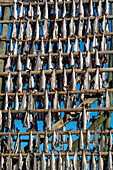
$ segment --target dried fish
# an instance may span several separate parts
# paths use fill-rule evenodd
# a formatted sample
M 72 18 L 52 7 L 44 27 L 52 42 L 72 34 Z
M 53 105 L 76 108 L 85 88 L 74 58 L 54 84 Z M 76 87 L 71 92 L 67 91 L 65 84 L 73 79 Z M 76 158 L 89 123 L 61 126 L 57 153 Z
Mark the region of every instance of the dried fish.
M 17 20 L 17 0 L 14 0 L 13 5 L 13 18 Z
M 109 170 L 112 170 L 112 156 L 111 151 L 109 151 L 108 156 L 108 165 L 107 166 Z
M 16 93 L 15 96 L 15 110 L 19 110 L 19 104 L 18 93 Z
M 45 170 L 46 163 L 45 156 L 44 152 L 43 151 L 41 158 L 41 166 L 40 170 Z
M 103 170 L 103 158 L 101 156 L 101 152 L 100 152 L 98 165 L 98 170 Z
M 89 150 L 90 138 L 90 132 L 91 131 L 87 130 L 86 139 L 86 149 Z
M 23 40 L 24 32 L 24 23 L 23 25 L 22 20 L 20 20 L 20 25 L 18 37 L 19 40 Z M 20 44 L 18 45 L 22 45 L 22 42 L 21 41 L 17 42 Z
M 81 50 L 79 56 L 80 54 L 80 61 L 79 68 L 82 69 L 83 69 L 83 61 L 82 52 Z
M 81 120 L 81 123 L 83 130 L 86 130 L 87 126 L 87 115 L 85 105 L 83 108 Z
M 84 17 L 84 9 L 82 0 L 80 0 L 79 5 L 79 13 L 80 17 Z
M 94 153 L 92 154 L 91 163 L 91 170 L 96 170 L 96 161 L 95 160 Z
M 19 18 L 23 18 L 25 15 L 25 10 L 23 4 L 23 2 L 19 1 L 20 5 L 21 3 L 20 9 Z
M 40 86 L 40 91 L 45 91 L 46 85 L 46 80 L 45 71 L 43 69 L 41 73 Z
M 51 76 L 51 90 L 55 90 L 56 88 L 56 70 L 54 69 Z
M 12 158 L 10 153 L 8 157 L 7 156 L 6 166 L 6 170 L 9 170 L 9 166 L 10 168 L 10 170 L 13 168 L 12 167 Z
M 23 92 L 23 96 L 21 104 L 21 110 L 26 110 L 27 104 L 26 98 L 27 99 L 25 91 Z
M 44 104 L 44 108 L 47 109 L 49 108 L 49 101 L 48 97 L 47 88 L 45 91 Z
M 89 36 L 87 36 L 87 40 L 85 44 L 86 52 L 91 52 L 89 51 L 90 49 L 90 40 Z
M 33 92 L 31 91 L 29 96 L 28 97 L 28 110 L 32 110 L 35 109 L 35 105 L 34 101 Z
M 62 170 L 62 161 L 61 152 L 59 152 L 58 163 L 58 170 Z
M 102 16 L 102 0 L 99 0 L 99 3 L 97 8 L 98 14 L 98 16 Z
M 76 35 L 74 47 L 74 52 L 78 52 L 79 50 L 79 44 L 78 37 Z
M 98 67 L 96 71 L 95 80 L 94 89 L 99 89 L 99 69 Z
M 109 136 L 108 140 L 109 138 L 108 143 L 108 148 L 111 152 L 112 148 L 112 135 L 110 130 Z
M 16 38 L 16 23 L 14 19 L 13 23 L 12 32 L 12 38 Z
M 63 8 L 62 13 L 63 11 L 62 15 L 63 19 L 66 15 L 66 7 L 65 0 L 63 2 Z
M 45 153 L 48 153 L 48 141 L 47 130 L 45 130 L 45 134 L 44 143 L 44 149 L 43 149 Z
M 30 127 L 30 116 L 28 111 L 26 111 L 23 124 L 24 124 L 24 125 L 28 130 Z
M 37 153 L 39 153 L 40 145 L 40 137 L 38 133 L 37 132 L 36 140 L 35 149 Z
M 98 33 L 98 17 L 96 15 L 95 20 L 95 21 L 93 25 L 93 33 L 96 34 Z
M 31 4 L 31 3 L 30 1 L 29 6 L 28 17 L 32 19 L 33 19 L 34 13 L 33 8 Z
M 69 156 L 68 152 L 66 152 L 66 156 L 65 165 L 65 170 L 69 170 Z
M 17 88 L 17 92 L 20 92 L 21 94 L 23 85 L 22 80 L 22 75 L 20 70 L 18 73 Z
M 77 150 L 76 150 L 74 155 L 73 162 L 73 169 L 76 170 L 78 169 L 78 164 L 77 160 L 78 162 L 77 155 Z
M 41 37 L 41 53 L 44 54 L 45 52 L 44 44 L 43 37 Z
M 51 170 L 55 170 L 55 162 L 54 151 L 52 149 L 51 156 L 50 169 Z
M 7 93 L 12 92 L 13 85 L 12 76 L 11 78 L 11 73 L 9 72 L 7 77 L 6 84 L 6 91 L 9 92 Z
M 85 59 L 86 67 L 87 68 L 91 66 L 91 62 L 90 51 L 88 51 Z
M 70 53 L 71 52 L 71 48 L 70 37 L 68 37 L 67 49 L 67 53 Z
M 82 150 L 83 148 L 83 133 L 81 129 L 79 136 L 79 150 Z
M 105 0 L 105 14 L 108 15 L 109 15 L 109 4 L 108 0 Z
M 4 110 L 8 110 L 8 92 L 6 92 L 5 95 L 5 99 L 4 106 Z
M 5 68 L 5 72 L 10 72 L 11 65 L 11 61 L 10 54 L 8 56 L 7 62 Z
M 84 90 L 89 90 L 89 74 L 88 69 L 85 74 L 84 85 Z
M 68 149 L 71 153 L 72 149 L 72 137 L 70 132 L 69 131 L 68 140 Z
M 36 21 L 35 34 L 35 40 L 39 40 L 39 33 L 40 29 L 38 20 L 38 16 L 36 19 Z
M 62 24 L 62 38 L 66 38 L 67 36 L 66 21 L 66 19 L 64 17 Z
M 44 15 L 44 19 L 48 19 L 48 5 L 47 0 L 45 0 L 45 4 Z
M 75 35 L 75 31 L 76 29 L 73 17 L 72 16 L 70 21 L 69 28 L 69 35 L 70 37 Z
M 20 147 L 21 149 L 20 144 L 20 135 L 18 131 L 17 139 L 14 147 L 13 153 L 15 153 L 15 154 L 20 152 Z
M 32 29 L 29 19 L 27 17 L 27 21 L 26 32 L 26 38 L 27 40 L 31 40 L 32 36 Z
M 48 20 L 46 19 L 44 20 L 43 31 L 43 36 L 45 40 L 48 36 Z
M 23 154 L 19 153 L 19 161 L 18 166 L 19 170 L 22 170 L 23 163 L 22 159 L 22 155 Z
M 30 167 L 30 157 L 29 152 L 26 158 L 26 170 L 32 169 Z
M 79 21 L 78 32 L 78 36 L 82 36 L 83 30 L 83 22 L 80 17 Z
M 76 91 L 76 83 L 77 85 L 75 74 L 74 68 L 72 69 L 71 82 L 71 89 L 72 91 Z
M 57 0 L 55 0 L 54 11 L 54 18 L 57 19 L 58 19 L 59 15 L 58 11 L 59 9 L 58 8 L 58 4 Z
M 85 150 L 83 150 L 82 159 L 82 168 L 83 170 L 87 170 L 87 163 L 85 154 Z
M 41 17 L 41 12 L 39 4 L 39 0 L 37 0 L 37 10 L 36 15 L 37 19 L 40 19 Z
M 89 34 L 91 34 L 91 25 L 90 16 L 88 19 L 88 24 L 86 33 Z
M 29 89 L 33 89 L 34 87 L 34 78 L 31 74 L 29 77 Z
M 18 54 L 17 63 L 17 68 L 15 68 L 19 71 L 22 71 L 22 66 L 20 53 Z
M 93 16 L 93 0 L 90 0 L 89 10 L 90 16 Z
M 4 162 L 3 152 L 1 155 L 1 161 L 0 166 L 3 170 L 4 169 L 4 165 L 5 161 Z
M 53 100 L 53 109 L 57 109 L 58 107 L 58 94 L 56 90 L 55 91 L 55 96 Z
M 38 71 L 40 71 L 42 68 L 42 63 L 39 53 L 36 61 L 36 63 L 35 70 Z
M 98 50 L 96 48 L 95 53 L 95 65 L 96 67 L 100 67 L 100 63 L 98 54 Z
M 110 106 L 110 100 L 108 90 L 106 90 L 106 101 L 105 99 L 106 108 L 109 108 Z
M 52 127 L 51 116 L 51 110 L 49 108 L 48 112 L 47 121 L 47 130 L 50 131 L 51 131 Z
M 58 37 L 58 25 L 56 21 L 56 20 L 55 18 L 53 29 L 53 39 L 57 39 Z
M 72 4 L 71 13 L 72 17 L 75 17 L 76 15 L 76 5 L 74 0 L 72 0 Z
M 9 130 L 11 130 L 11 122 L 12 118 L 11 113 L 11 109 L 9 108 L 8 112 L 7 125 Z
M 13 139 L 12 138 L 11 133 L 10 131 L 7 139 L 7 151 L 10 153 L 12 150 Z M 10 155 L 10 154 L 9 153 L 9 155 Z
M 51 56 L 51 52 L 49 52 L 48 65 L 48 70 L 54 69 L 53 68 L 52 60 Z
M 63 68 L 63 62 L 62 61 L 63 59 L 61 55 L 61 53 L 60 51 L 58 58 L 59 62 L 58 60 L 58 69 L 62 70 Z
M 33 139 L 32 130 L 30 131 L 29 142 L 29 151 L 32 152 L 33 152 Z

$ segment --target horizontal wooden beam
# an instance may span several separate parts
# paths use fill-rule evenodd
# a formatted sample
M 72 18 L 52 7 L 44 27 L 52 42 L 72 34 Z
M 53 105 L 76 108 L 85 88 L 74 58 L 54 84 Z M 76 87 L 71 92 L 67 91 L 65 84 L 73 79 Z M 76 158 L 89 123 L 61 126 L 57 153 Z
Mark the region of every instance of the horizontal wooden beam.
M 75 115 L 74 111 L 75 112 L 82 112 L 83 108 L 81 107 L 79 108 L 75 108 L 65 109 L 67 108 L 63 109 L 51 109 L 50 108 L 51 112 L 55 113 L 53 112 L 72 112 L 71 115 Z M 113 111 L 113 107 L 103 108 L 104 107 L 100 107 L 96 108 L 86 108 L 87 113 L 89 111 L 107 111 L 105 112 L 109 111 L 107 112 L 112 111 Z M 48 112 L 48 109 L 34 109 L 36 110 L 31 110 L 28 112 L 33 113 L 43 113 Z M 10 110 L 12 114 L 20 113 L 24 113 L 27 111 L 21 110 Z M 8 113 L 8 110 L 1 110 L 3 114 L 6 113 Z
M 39 56 L 42 57 L 47 57 L 48 59 L 49 54 L 48 53 L 44 54 L 40 54 L 42 53 L 38 54 L 32 54 L 24 55 L 20 55 L 21 58 L 26 58 L 28 56 L 30 58 L 34 58 Z M 113 50 L 109 51 L 98 51 L 98 54 L 101 55 L 108 55 L 113 54 Z M 0 59 L 7 59 L 8 57 L 8 55 L 0 55 Z M 51 53 L 51 56 L 54 57 L 59 56 L 59 53 Z M 75 56 L 79 56 L 80 52 L 73 52 L 74 57 Z M 68 56 L 71 54 L 67 53 L 61 53 L 61 56 Z M 16 58 L 19 56 L 17 55 L 10 55 L 10 58 Z M 87 55 L 87 52 L 82 52 L 83 57 L 84 56 Z M 92 52 L 91 50 L 90 55 L 95 55 L 95 52 Z
M 109 152 L 100 152 L 102 153 L 95 152 L 94 154 L 93 152 L 94 156 L 100 156 L 98 155 L 104 156 L 108 156 Z M 29 156 L 33 156 L 35 154 L 37 157 L 42 155 L 42 153 L 32 153 L 34 154 L 30 153 L 29 152 Z M 15 154 L 14 153 L 10 153 L 11 158 L 12 157 L 19 157 L 19 153 Z M 9 155 L 8 153 L 3 153 L 1 154 L 0 155 L 1 156 L 6 157 L 10 156 Z M 74 156 L 75 153 L 73 152 L 68 152 L 69 156 Z M 92 153 L 86 152 L 85 153 L 86 156 L 91 156 L 92 154 Z M 28 153 L 22 153 L 22 157 L 27 157 Z M 51 153 L 45 153 L 44 152 L 45 156 L 51 156 Z M 61 156 L 65 156 L 66 154 L 66 152 L 61 152 Z M 82 155 L 82 152 L 77 152 L 77 155 L 80 156 Z M 59 156 L 59 153 L 54 153 L 54 156 Z M 113 155 L 113 152 L 110 153 Z
M 85 74 L 87 70 L 89 73 L 95 73 L 97 69 L 96 68 L 92 68 L 92 69 L 83 70 L 81 69 L 77 69 L 73 70 L 76 72 L 74 73 L 80 73 Z M 113 72 L 113 67 L 109 68 L 99 68 L 99 72 Z M 41 71 L 30 71 L 31 75 L 37 75 L 41 73 Z M 54 71 L 50 70 L 44 70 L 45 74 L 48 75 L 52 73 Z M 0 72 L 0 76 L 6 76 L 10 73 L 7 72 Z M 21 74 L 24 75 L 29 75 L 29 71 L 22 71 Z M 17 70 L 16 72 L 10 72 L 12 76 L 17 76 L 18 74 Z M 63 70 L 56 70 L 56 74 L 62 74 L 63 72 Z M 72 73 L 72 69 L 66 69 L 66 73 Z
M 0 132 L 0 136 L 8 136 L 10 134 L 12 136 L 18 136 L 16 135 L 23 136 L 30 135 L 30 132 L 17 132 L 19 133 L 15 132 Z M 79 135 L 81 131 L 79 130 L 77 131 L 59 131 L 59 135 L 68 135 L 70 133 L 72 135 Z M 102 130 L 97 130 L 97 132 L 96 130 L 97 134 L 101 134 L 101 133 L 105 134 L 109 134 L 111 132 L 113 135 L 113 130 L 108 131 L 110 130 L 106 130 L 100 131 Z M 38 135 L 36 134 L 41 135 L 45 135 L 45 132 L 37 131 L 39 132 L 35 131 L 32 131 L 32 135 Z M 47 131 L 47 135 L 49 136 L 53 134 L 53 131 Z M 95 133 L 95 130 L 90 130 L 90 127 L 89 130 L 90 134 L 94 134 Z M 82 130 L 82 133 L 85 134 L 87 133 L 87 130 Z
M 64 95 L 69 93 L 70 94 L 84 94 L 87 93 L 85 94 L 93 93 L 91 94 L 96 93 L 96 94 L 99 93 L 103 93 L 103 95 L 106 91 L 106 89 L 101 89 L 97 90 L 85 90 L 71 91 L 57 91 L 57 94 Z M 43 92 L 36 92 L 38 93 L 33 93 L 33 96 L 44 96 L 45 93 Z M 51 92 L 47 92 L 48 95 L 53 95 L 56 93 L 53 91 Z M 15 96 L 15 93 L 7 93 L 9 97 L 10 96 Z M 112 92 L 113 92 L 113 88 L 111 89 L 107 89 L 109 93 Z M 17 93 L 18 96 L 23 96 L 24 93 Z M 0 93 L 0 96 L 5 96 L 5 93 Z M 27 96 L 31 94 L 26 92 L 25 94 L 26 94 Z

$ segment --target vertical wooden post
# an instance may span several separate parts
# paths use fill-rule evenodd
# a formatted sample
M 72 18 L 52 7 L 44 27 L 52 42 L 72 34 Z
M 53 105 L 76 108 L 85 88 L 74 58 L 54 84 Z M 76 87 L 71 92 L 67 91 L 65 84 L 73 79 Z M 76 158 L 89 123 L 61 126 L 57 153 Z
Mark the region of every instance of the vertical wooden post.
M 1 55 L 5 55 L 6 51 L 6 47 L 7 43 L 5 41 L 1 41 L 0 44 L 0 53 Z M 9 20 L 10 12 L 10 7 L 5 7 L 4 9 L 4 13 L 3 20 Z M 2 36 L 6 36 L 7 38 L 8 28 L 8 24 L 3 24 L 2 31 Z M 4 66 L 4 60 L 2 59 L 0 59 L 0 72 L 3 72 Z M 2 82 L 2 77 L 0 77 L 0 94 L 1 92 L 3 87 L 2 86 L 3 80 Z M 0 111 L 2 108 L 2 101 L 3 101 L 1 97 L 0 99 Z

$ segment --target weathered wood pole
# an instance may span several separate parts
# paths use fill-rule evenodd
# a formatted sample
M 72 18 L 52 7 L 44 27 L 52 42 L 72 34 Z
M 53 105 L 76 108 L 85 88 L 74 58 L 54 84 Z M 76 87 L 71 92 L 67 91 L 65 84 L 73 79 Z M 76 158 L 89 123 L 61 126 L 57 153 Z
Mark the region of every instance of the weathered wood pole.
M 1 41 L 0 44 L 0 55 L 5 55 L 6 53 L 6 47 L 7 43 L 5 41 Z M 4 7 L 4 13 L 3 20 L 9 20 L 10 12 L 10 7 Z M 2 29 L 2 36 L 6 36 L 7 38 L 8 28 L 8 24 L 3 24 Z M 4 60 L 2 59 L 0 59 L 0 72 L 3 72 L 4 68 Z M 0 93 L 1 93 L 3 86 L 3 79 L 4 78 L 0 77 Z M 0 99 L 0 111 L 2 108 L 3 100 L 1 96 Z

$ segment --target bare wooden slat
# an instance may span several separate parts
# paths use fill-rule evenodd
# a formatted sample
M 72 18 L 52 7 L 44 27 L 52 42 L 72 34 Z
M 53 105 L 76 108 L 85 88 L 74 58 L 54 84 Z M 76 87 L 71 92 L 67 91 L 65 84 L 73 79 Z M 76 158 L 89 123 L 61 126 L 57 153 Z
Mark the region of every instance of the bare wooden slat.
M 93 38 L 93 35 L 88 35 L 86 36 L 77 36 L 78 39 L 86 39 L 86 37 Z M 109 35 L 113 36 L 113 32 L 109 32 L 111 33 L 105 33 L 104 32 L 104 36 L 111 36 Z M 96 38 L 101 37 L 103 36 L 103 34 L 96 34 L 95 36 Z M 17 42 L 20 41 L 18 42 L 23 42 L 27 41 L 28 42 L 32 40 L 27 40 L 23 39 L 25 40 L 17 40 Z M 10 39 L 7 39 L 1 38 L 2 41 L 5 41 L 10 42 Z M 51 41 L 56 42 L 60 41 L 58 40 L 60 39 L 51 39 Z M 61 41 L 67 41 L 67 38 L 60 38 Z M 49 42 L 49 39 L 45 39 L 42 41 L 46 42 Z M 70 40 L 75 40 L 75 37 L 70 37 Z M 34 40 L 34 42 L 41 42 L 40 38 L 39 40 Z M 14 40 L 13 40 L 14 42 L 16 41 Z M 42 55 L 44 55 L 43 53 Z
M 99 68 L 99 72 L 113 72 L 113 68 Z M 74 69 L 75 73 L 82 73 L 82 74 L 86 73 L 86 70 L 79 69 L 75 69 L 75 71 Z M 40 74 L 42 72 L 40 71 L 30 71 L 31 75 L 35 74 L 36 75 Z M 95 73 L 96 69 L 97 68 L 93 68 L 91 69 L 87 69 L 88 72 L 91 73 Z M 45 74 L 49 75 L 50 74 L 52 73 L 52 70 L 44 70 Z M 8 74 L 8 72 L 0 72 L 0 76 L 7 76 Z M 63 70 L 56 70 L 56 74 L 62 74 L 63 72 Z M 12 76 L 17 76 L 18 74 L 18 72 L 10 72 Z M 20 72 L 23 74 L 21 75 L 29 75 L 29 72 L 25 71 Z M 72 71 L 72 69 L 68 69 L 67 68 L 66 73 L 71 73 Z
M 29 59 L 30 58 L 34 58 L 38 56 L 39 55 L 41 57 L 48 57 L 48 53 L 44 54 L 28 54 Z M 101 55 L 108 55 L 106 54 L 110 55 L 108 54 L 113 54 L 113 50 L 109 51 L 98 51 L 98 54 Z M 3 59 L 7 59 L 8 57 L 8 55 L 0 55 L 0 58 Z M 59 53 L 51 53 L 51 56 L 54 57 L 59 56 Z M 61 56 L 69 56 L 69 53 L 61 53 Z M 75 56 L 78 56 L 79 55 L 79 51 L 78 53 L 73 52 L 74 57 Z M 10 55 L 11 58 L 15 58 L 18 56 L 14 55 Z M 20 55 L 21 58 L 25 58 L 28 56 Z M 88 54 L 86 52 L 82 52 L 82 55 L 86 56 L 84 55 Z M 92 52 L 89 54 L 94 55 L 95 55 L 95 52 Z
M 71 133 L 71 135 L 79 135 L 80 134 L 80 130 L 76 131 L 59 131 L 59 135 L 69 135 L 67 134 Z M 11 136 L 15 136 L 20 135 L 24 136 L 25 135 L 30 135 L 30 132 L 17 132 L 19 133 L 15 132 L 10 132 Z M 113 130 L 108 131 L 110 130 L 106 130 L 100 131 L 102 130 L 97 130 L 97 134 L 101 134 L 102 131 L 104 135 L 105 134 L 109 134 L 109 132 L 113 133 Z M 36 131 L 32 131 L 32 135 L 37 135 L 37 133 L 40 135 L 45 135 L 45 132 L 38 131 L 38 132 Z M 9 135 L 9 132 L 0 132 L 0 136 L 5 136 Z M 53 134 L 53 131 L 48 131 L 47 134 L 48 136 Z M 94 134 L 95 132 L 95 130 L 89 130 L 90 134 Z M 82 131 L 84 135 L 85 134 L 87 133 L 87 130 L 84 130 Z
M 106 91 L 106 89 L 100 89 L 98 90 L 85 90 L 71 91 L 59 91 L 56 93 L 63 95 L 68 93 L 71 94 L 83 94 L 87 93 L 85 94 L 92 93 L 105 93 Z M 41 96 L 45 94 L 44 92 L 40 92 L 36 93 L 33 93 L 33 96 Z M 53 92 L 47 92 L 48 95 L 54 95 L 55 94 L 54 90 Z M 9 97 L 10 96 L 15 96 L 15 93 L 7 93 Z M 107 89 L 109 93 L 112 92 L 113 92 L 113 89 Z M 16 95 L 20 96 L 23 96 L 23 93 L 19 93 Z M 0 96 L 5 96 L 5 93 L 1 93 Z M 30 93 L 25 93 L 26 95 L 30 95 Z
M 74 111 L 75 112 L 82 112 L 82 108 L 83 109 L 81 106 L 80 108 L 76 108 L 64 109 L 51 109 L 51 112 L 72 112 L 71 115 L 75 115 Z M 86 111 L 113 111 L 113 107 L 104 108 L 102 107 L 103 108 L 97 107 L 99 108 L 87 108 Z M 41 113 L 48 112 L 48 109 L 37 109 L 33 110 L 30 110 L 30 113 Z M 24 113 L 27 111 L 21 110 L 11 110 L 11 113 L 16 114 L 17 113 L 21 113 L 19 112 Z M 8 110 L 2 110 L 2 113 L 8 113 Z
M 108 156 L 108 152 L 101 152 L 100 155 L 103 156 Z M 11 153 L 10 156 L 13 157 L 19 157 L 19 156 L 18 152 L 17 154 Z M 3 157 L 7 157 L 10 155 L 7 153 L 3 153 L 2 155 Z M 92 154 L 93 153 L 86 152 L 85 155 L 87 156 L 91 156 Z M 69 156 L 74 156 L 75 153 L 73 152 L 69 152 Z M 28 153 L 22 153 L 22 157 L 26 157 L 28 154 Z M 61 156 L 65 156 L 66 154 L 66 152 L 61 152 Z M 35 153 L 37 157 L 43 155 L 40 153 Z M 51 156 L 51 153 L 45 153 L 45 156 Z M 80 156 L 82 155 L 82 152 L 77 152 L 77 155 Z M 96 153 L 95 151 L 94 156 L 99 156 L 99 153 Z M 59 153 L 54 153 L 55 156 L 59 156 Z M 29 156 L 33 156 L 32 152 L 31 154 L 30 152 L 29 155 Z M 110 153 L 113 155 L 113 152 Z M 1 157 L 1 153 L 0 155 Z

